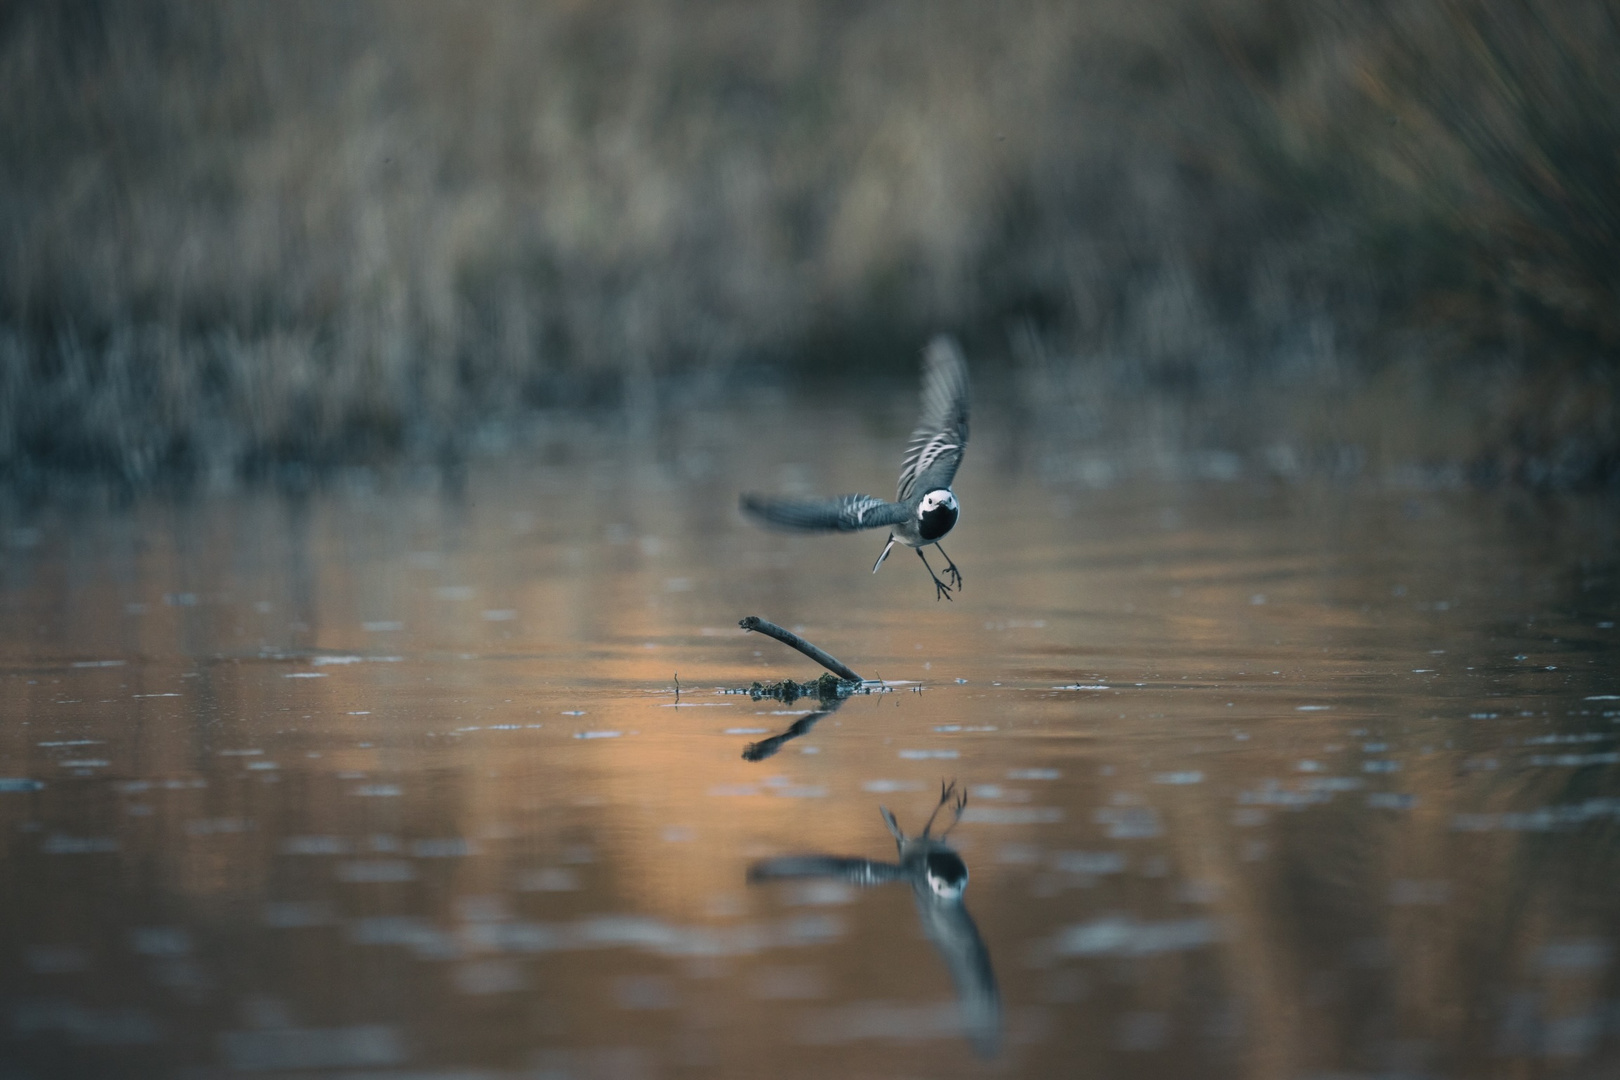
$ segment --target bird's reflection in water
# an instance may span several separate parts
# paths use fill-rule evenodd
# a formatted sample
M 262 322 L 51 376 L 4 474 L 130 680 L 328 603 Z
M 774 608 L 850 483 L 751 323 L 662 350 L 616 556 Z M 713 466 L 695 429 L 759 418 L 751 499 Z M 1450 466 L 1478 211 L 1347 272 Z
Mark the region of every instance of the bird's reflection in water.
M 947 964 L 957 993 L 965 1032 L 980 1056 L 991 1057 L 999 1051 L 1002 1029 L 1001 1000 L 987 949 L 962 899 L 969 872 L 960 855 L 944 841 L 959 819 L 967 799 L 954 782 L 943 785 L 940 799 L 920 835 L 908 838 L 886 806 L 879 811 L 897 843 L 898 863 L 825 855 L 784 856 L 755 863 L 748 872 L 750 882 L 790 879 L 836 879 L 863 886 L 909 881 L 924 931 Z M 936 817 L 949 804 L 953 818 L 937 838 L 930 834 Z
M 807 715 L 800 718 L 780 734 L 745 746 L 742 755 L 743 759 L 751 762 L 764 760 L 776 754 L 785 743 L 805 735 L 822 719 L 838 710 L 846 699 L 840 696 L 821 699 L 821 707 Z

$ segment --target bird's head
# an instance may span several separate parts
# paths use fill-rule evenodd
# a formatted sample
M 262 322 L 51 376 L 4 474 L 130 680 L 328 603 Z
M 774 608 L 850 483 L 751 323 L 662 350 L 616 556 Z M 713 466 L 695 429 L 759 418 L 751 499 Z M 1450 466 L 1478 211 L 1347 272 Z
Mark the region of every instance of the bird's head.
M 934 893 L 942 899 L 951 900 L 959 898 L 965 889 L 969 875 L 964 861 L 953 851 L 943 848 L 932 851 L 927 855 L 925 872 L 928 883 Z
M 948 489 L 942 488 L 925 493 L 918 507 L 918 522 L 920 534 L 925 541 L 938 540 L 949 532 L 956 522 L 959 515 L 959 506 L 954 493 Z

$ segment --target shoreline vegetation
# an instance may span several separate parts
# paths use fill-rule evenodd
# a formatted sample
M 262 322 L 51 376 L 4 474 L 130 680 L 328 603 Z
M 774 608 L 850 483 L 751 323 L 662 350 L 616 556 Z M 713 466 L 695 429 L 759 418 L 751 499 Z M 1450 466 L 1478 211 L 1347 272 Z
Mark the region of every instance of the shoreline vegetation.
M 0 471 L 12 479 L 86 473 L 136 483 L 459 454 L 479 428 L 562 410 L 638 410 L 754 376 L 834 383 L 911 373 L 928 335 L 951 330 L 1030 428 L 1061 445 L 1124 445 L 1148 428 L 1179 449 L 1273 460 L 1279 472 L 1410 467 L 1447 471 L 1468 481 L 1576 489 L 1620 482 L 1620 0 L 1202 0 L 975 3 L 473 4 L 24 0 L 0 7 Z

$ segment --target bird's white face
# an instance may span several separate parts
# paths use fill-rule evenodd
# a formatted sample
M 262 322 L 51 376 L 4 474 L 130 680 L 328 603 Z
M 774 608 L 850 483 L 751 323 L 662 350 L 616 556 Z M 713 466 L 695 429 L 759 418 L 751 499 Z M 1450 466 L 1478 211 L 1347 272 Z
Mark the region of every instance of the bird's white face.
M 942 899 L 951 900 L 959 898 L 963 894 L 967 882 L 965 876 L 959 881 L 950 882 L 932 873 L 926 874 L 931 890 Z
M 934 542 L 950 532 L 959 517 L 957 501 L 950 489 L 936 489 L 926 493 L 919 503 L 917 513 L 917 527 L 920 538 L 925 542 Z

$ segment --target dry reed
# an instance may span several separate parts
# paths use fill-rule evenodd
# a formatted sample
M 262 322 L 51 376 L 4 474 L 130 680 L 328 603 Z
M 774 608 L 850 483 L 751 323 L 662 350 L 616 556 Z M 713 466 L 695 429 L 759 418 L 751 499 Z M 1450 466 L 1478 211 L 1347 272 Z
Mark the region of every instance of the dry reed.
M 912 350 L 933 329 L 956 329 L 988 364 L 1006 358 L 1032 414 L 1055 433 L 1104 438 L 1113 402 L 1149 402 L 1181 441 L 1235 446 L 1385 444 L 1396 459 L 1466 462 L 1480 475 L 1576 484 L 1620 476 L 1616 383 L 1620 312 L 1620 20 L 1613 0 L 1204 0 L 972 3 L 488 3 L 83 3 L 0 8 L 0 459 L 11 471 L 68 465 L 146 479 L 172 470 L 235 474 L 283 461 L 324 462 L 456 446 L 475 426 L 540 407 L 615 403 L 630 388 L 778 365 L 825 373 L 912 364 Z

